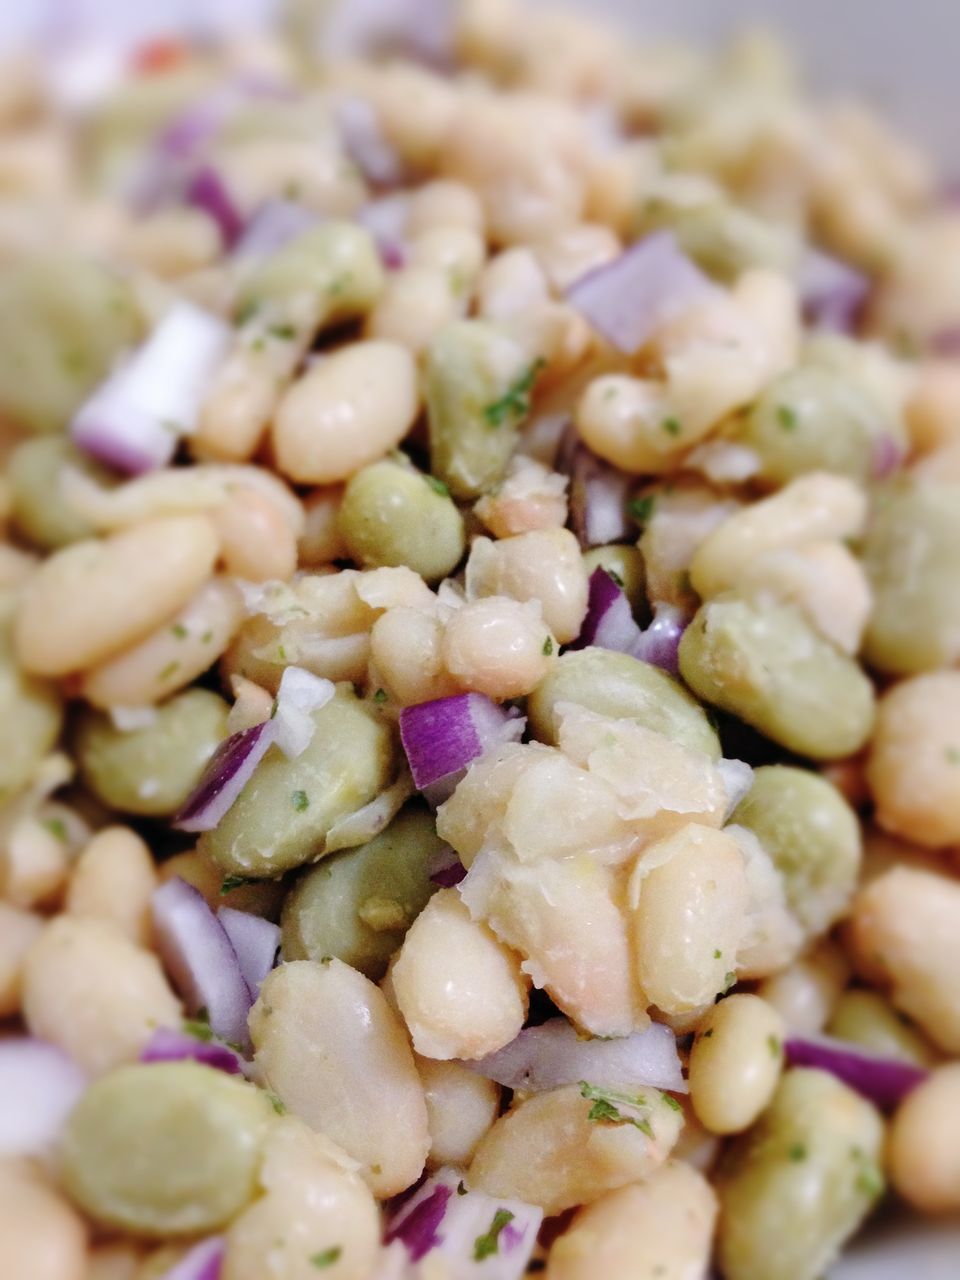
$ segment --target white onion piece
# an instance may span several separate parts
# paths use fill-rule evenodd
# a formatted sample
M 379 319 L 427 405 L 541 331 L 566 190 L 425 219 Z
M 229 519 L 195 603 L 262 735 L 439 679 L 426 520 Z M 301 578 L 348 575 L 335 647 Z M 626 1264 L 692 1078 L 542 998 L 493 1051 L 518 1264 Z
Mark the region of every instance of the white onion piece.
M 554 1018 L 539 1026 L 524 1029 L 504 1048 L 482 1059 L 463 1063 L 470 1069 L 511 1089 L 542 1091 L 587 1080 L 596 1085 L 645 1085 L 680 1093 L 687 1093 L 674 1033 L 665 1025 L 653 1023 L 645 1030 L 620 1039 L 581 1039 L 573 1026 L 563 1018 Z
M 848 334 L 854 330 L 870 290 L 869 280 L 863 273 L 837 258 L 818 249 L 808 248 L 802 256 L 798 272 L 797 285 L 805 317 L 814 327 Z
M 248 988 L 252 1000 L 256 1000 L 260 986 L 274 966 L 280 943 L 280 931 L 279 926 L 258 916 L 224 906 L 218 909 L 217 917 L 235 952 L 242 976 Z
M 67 1055 L 57 1048 L 40 1040 L 19 1036 L 0 1039 L 0 1156 L 31 1156 L 44 1154 L 56 1143 L 66 1118 L 85 1089 L 87 1082 L 85 1076 Z
M 643 633 L 633 617 L 629 602 L 625 594 L 605 569 L 598 567 L 591 575 L 589 583 L 588 606 L 580 634 L 568 648 L 579 649 L 593 646 L 631 654 L 640 644 Z
M 727 805 L 724 821 L 728 820 L 730 816 L 750 791 L 753 780 L 753 768 L 742 760 L 723 758 L 716 764 L 726 793 Z
M 220 1280 L 225 1250 L 225 1243 L 223 1237 L 211 1237 L 195 1245 L 170 1269 L 162 1273 L 157 1280 Z
M 405 265 L 407 258 L 407 247 L 405 237 L 410 205 L 410 195 L 399 192 L 370 201 L 361 207 L 356 215 L 356 220 L 368 230 L 376 242 L 384 265 L 395 270 Z
M 624 353 L 631 356 L 641 349 L 659 329 L 693 307 L 718 295 L 717 286 L 681 251 L 673 234 L 662 230 L 636 243 L 615 259 L 588 272 L 565 291 L 567 299 L 607 341 Z
M 295 202 L 277 199 L 265 202 L 252 216 L 233 250 L 233 258 L 237 260 L 262 258 L 274 252 L 316 225 L 317 216 Z
M 71 438 L 80 449 L 109 466 L 126 473 L 137 474 L 165 466 L 174 455 L 179 439 L 195 430 L 201 403 L 211 379 L 226 355 L 232 342 L 232 330 L 222 320 L 183 300 L 169 310 L 144 344 L 96 390 L 75 415 L 70 427 Z
M 335 696 L 335 686 L 331 681 L 313 674 L 300 667 L 290 666 L 285 669 L 279 686 L 273 723 L 274 741 L 288 759 L 296 759 L 309 745 L 315 733 L 315 726 L 311 713 L 327 704 Z
M 635 536 L 635 523 L 628 512 L 628 502 L 636 480 L 596 456 L 579 438 L 571 423 L 565 430 L 565 436 L 558 451 L 557 468 L 570 476 L 570 523 L 583 549 L 624 541 Z
M 192 1015 L 205 1010 L 213 1034 L 231 1043 L 244 1046 L 248 1043 L 247 1018 L 252 1002 L 236 953 L 224 928 L 199 892 L 179 877 L 174 877 L 154 892 L 152 903 L 152 915 L 158 952 Z

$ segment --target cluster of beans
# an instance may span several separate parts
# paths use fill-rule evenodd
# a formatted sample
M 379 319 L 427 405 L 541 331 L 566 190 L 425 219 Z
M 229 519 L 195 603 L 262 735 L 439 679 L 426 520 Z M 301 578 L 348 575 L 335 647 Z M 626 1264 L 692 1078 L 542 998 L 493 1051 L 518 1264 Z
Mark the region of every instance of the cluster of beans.
M 464 0 L 455 10 L 455 72 L 403 59 L 312 58 L 309 5 L 290 14 L 290 39 L 165 53 L 67 122 L 35 64 L 4 65 L 0 88 L 0 1018 L 68 1053 L 90 1081 L 55 1150 L 42 1159 L 0 1159 L 0 1275 L 38 1280 L 160 1280 L 197 1237 L 225 1233 L 224 1280 L 373 1280 L 380 1272 L 383 1202 L 451 1164 L 472 1188 L 567 1215 L 533 1263 L 552 1280 L 681 1280 L 716 1265 L 727 1280 L 815 1280 L 864 1221 L 885 1183 L 922 1213 L 960 1210 L 960 644 L 960 363 L 943 352 L 960 325 L 960 215 L 941 200 L 923 159 L 859 108 L 806 103 L 780 50 L 750 39 L 709 60 L 687 49 L 636 50 L 593 22 L 497 0 Z M 185 1009 L 153 946 L 152 895 L 176 875 L 219 904 L 280 921 L 283 953 L 250 1014 L 254 1083 L 190 1061 L 146 1066 L 137 1059 L 155 1028 L 180 1026 Z M 77 407 L 180 297 L 233 323 L 233 342 L 174 466 L 124 480 L 78 451 L 66 430 Z M 462 1065 L 508 1045 L 529 1018 L 534 986 L 585 1036 L 619 1037 L 661 1021 L 677 1032 L 690 1088 L 682 1103 L 648 1088 L 639 1120 L 600 1124 L 577 1085 L 513 1095 Z M 240 99 L 205 151 L 244 219 L 273 199 L 298 202 L 315 224 L 265 256 L 238 259 L 207 212 L 177 200 L 135 211 L 124 195 L 160 129 L 221 84 L 260 79 L 286 91 Z M 661 228 L 718 284 L 711 297 L 663 323 L 634 359 L 620 354 L 565 297 L 571 283 Z M 527 737 L 478 759 L 439 812 L 411 792 L 396 725 L 401 708 L 465 691 L 523 707 Z M 169 828 L 220 741 L 265 719 L 290 664 L 338 684 L 295 760 L 272 747 L 219 825 L 193 842 Z M 613 572 L 641 623 L 658 603 L 686 612 L 677 678 L 622 652 L 574 648 L 597 566 Z M 931 1073 L 890 1118 L 827 1072 L 784 1066 L 784 1038 L 823 1032 Z M 561 438 L 571 422 L 584 445 L 629 479 L 630 535 L 586 550 L 573 532 Z M 871 294 L 854 336 L 805 326 L 796 280 L 814 242 L 868 275 Z M 364 219 L 376 192 L 346 152 L 335 109 L 343 95 L 367 103 L 397 170 L 390 266 Z M 750 789 L 730 815 L 722 755 L 756 765 Z M 468 875 L 441 890 L 430 875 L 451 845 Z

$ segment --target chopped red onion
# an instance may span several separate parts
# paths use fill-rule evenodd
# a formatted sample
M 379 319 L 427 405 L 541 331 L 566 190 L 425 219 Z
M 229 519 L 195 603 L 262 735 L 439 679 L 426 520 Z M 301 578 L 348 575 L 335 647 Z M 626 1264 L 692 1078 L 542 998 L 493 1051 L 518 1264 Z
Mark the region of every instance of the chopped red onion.
M 213 1039 L 206 1041 L 173 1028 L 161 1027 L 154 1032 L 141 1051 L 140 1061 L 146 1063 L 192 1060 L 230 1074 L 242 1074 L 243 1062 L 239 1055 L 228 1046 Z
M 520 1280 L 527 1268 L 543 1218 L 543 1209 L 518 1200 L 496 1198 L 469 1188 L 460 1172 L 449 1168 L 439 1170 L 425 1181 L 416 1194 L 404 1202 L 388 1222 L 385 1242 L 401 1241 L 414 1263 L 433 1253 L 446 1263 L 445 1272 L 454 1280 L 475 1276 L 483 1280 Z
M 599 567 L 592 572 L 590 579 L 587 611 L 579 636 L 570 644 L 569 649 L 580 649 L 593 646 L 626 653 L 633 653 L 643 640 L 643 633 L 633 617 L 628 598 L 606 569 Z
M 785 1042 L 785 1050 L 788 1063 L 792 1066 L 819 1068 L 832 1074 L 885 1111 L 895 1108 L 907 1094 L 924 1081 L 930 1075 L 927 1070 L 907 1062 L 875 1055 L 849 1042 L 825 1036 L 804 1038 L 792 1037 Z
M 898 470 L 906 459 L 906 450 L 896 439 L 885 433 L 877 437 L 873 445 L 872 464 L 872 474 L 875 479 L 885 479 Z
M 207 214 L 217 224 L 224 247 L 230 249 L 236 243 L 244 228 L 244 220 L 238 210 L 226 185 L 220 175 L 212 166 L 204 165 L 197 169 L 188 182 L 184 194 L 185 202 Z
M 289 759 L 296 759 L 311 742 L 316 728 L 311 713 L 323 707 L 334 697 L 336 690 L 332 682 L 296 666 L 290 666 L 285 669 L 280 682 L 272 724 L 277 745 Z
M 261 760 L 275 740 L 274 722 L 269 720 L 233 734 L 220 745 L 209 762 L 199 783 L 173 822 L 174 827 L 185 832 L 201 832 L 214 829 L 244 788 Z
M 219 1280 L 225 1254 L 225 1243 L 222 1237 L 211 1237 L 193 1246 L 172 1268 L 162 1273 L 158 1280 Z
M 271 254 L 316 225 L 318 218 L 302 206 L 291 201 L 277 199 L 265 202 L 251 217 L 234 247 L 233 254 L 234 259 L 261 258 Z
M 818 328 L 845 333 L 851 333 L 857 325 L 870 289 L 869 281 L 864 274 L 833 256 L 812 248 L 806 251 L 800 263 L 797 283 L 805 318 L 812 325 Z
M 111 375 L 80 408 L 69 427 L 73 442 L 82 450 L 108 466 L 131 475 L 164 467 L 173 457 L 180 437 L 191 434 L 195 429 L 205 390 L 232 343 L 232 330 L 218 318 L 183 300 L 169 310 L 144 344 Z
M 605 339 L 625 354 L 632 355 L 641 349 L 660 328 L 694 306 L 717 294 L 717 286 L 681 251 L 671 231 L 659 231 L 637 242 L 615 259 L 588 272 L 577 280 L 566 292 L 567 299 Z
M 597 457 L 577 437 L 572 426 L 560 454 L 561 469 L 570 476 L 570 509 L 571 525 L 583 549 L 624 541 L 635 535 L 635 527 L 627 508 L 635 480 Z
M 554 1018 L 536 1027 L 525 1028 L 504 1048 L 482 1059 L 464 1063 L 470 1069 L 511 1089 L 541 1091 L 576 1083 L 584 1078 L 600 1085 L 644 1085 L 681 1093 L 687 1092 L 674 1034 L 666 1025 L 654 1023 L 644 1030 L 621 1039 L 582 1039 L 574 1027 L 564 1018 Z
M 436 853 L 430 861 L 429 880 L 443 888 L 453 888 L 464 879 L 467 872 L 456 853 L 450 847 L 444 847 Z
M 43 1041 L 24 1036 L 11 1036 L 0 1040 L 0 1157 L 44 1155 L 57 1141 L 66 1118 L 86 1088 L 87 1082 L 83 1073 L 69 1057 L 58 1048 Z
M 247 1018 L 252 1002 L 236 953 L 225 930 L 198 890 L 178 877 L 174 877 L 155 891 L 151 905 L 158 952 L 192 1015 L 205 1010 L 213 1034 L 233 1044 L 244 1045 L 248 1043 Z
M 384 265 L 393 270 L 403 267 L 407 260 L 407 247 L 405 241 L 406 226 L 409 213 L 410 197 L 407 193 L 398 192 L 369 202 L 361 207 L 355 219 L 368 230 L 376 242 Z
M 334 114 L 345 149 L 368 182 L 377 187 L 398 186 L 404 179 L 404 165 L 396 150 L 384 135 L 377 111 L 368 100 L 355 94 L 338 95 L 334 105 Z
M 260 986 L 274 966 L 280 944 L 280 931 L 279 926 L 258 916 L 225 906 L 218 909 L 217 916 L 236 954 L 241 973 L 248 988 L 252 1002 L 257 999 Z
M 650 624 L 642 633 L 632 655 L 659 668 L 675 676 L 679 670 L 678 654 L 680 641 L 689 619 L 682 609 L 662 602 L 654 605 L 654 616 Z
M 499 706 L 483 694 L 465 693 L 410 706 L 401 710 L 399 720 L 401 741 L 417 788 L 421 789 L 458 772 L 489 749 L 505 742 L 520 740 L 526 721 L 516 710 Z

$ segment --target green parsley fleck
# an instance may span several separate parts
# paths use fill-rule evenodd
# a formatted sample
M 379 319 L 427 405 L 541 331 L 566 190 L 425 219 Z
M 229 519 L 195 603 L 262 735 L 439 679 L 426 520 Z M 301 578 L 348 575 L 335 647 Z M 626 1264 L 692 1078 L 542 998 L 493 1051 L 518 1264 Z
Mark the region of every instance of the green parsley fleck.
M 630 515 L 639 523 L 644 523 L 649 520 L 653 512 L 655 501 L 654 495 L 648 495 L 643 497 L 633 499 L 629 504 L 628 510 Z
M 661 426 L 662 430 L 668 434 L 675 437 L 681 434 L 682 428 L 681 424 L 678 419 L 671 417 L 662 421 Z
M 543 642 L 542 653 L 545 656 L 551 656 L 554 650 L 554 645 L 552 637 L 548 635 Z
M 237 325 L 242 327 L 254 318 L 259 309 L 260 305 L 259 299 L 249 299 L 241 306 L 236 310 L 234 318 Z
M 464 1196 L 468 1193 L 464 1180 L 459 1180 L 456 1190 L 458 1196 Z
M 774 1034 L 767 1035 L 767 1044 L 772 1057 L 779 1058 L 782 1052 L 782 1045 L 780 1039 Z
M 201 642 L 205 644 L 210 643 L 213 637 L 213 631 L 209 629 L 202 634 L 201 638 Z
M 426 482 L 434 492 L 443 497 L 449 497 L 449 489 L 445 482 L 434 476 L 428 474 L 424 476 Z
M 268 327 L 267 331 L 271 336 L 280 340 L 288 341 L 296 337 L 296 330 L 294 326 L 289 324 L 275 324 Z
M 808 1153 L 806 1145 L 801 1142 L 794 1142 L 788 1150 L 788 1158 L 793 1162 L 801 1162 L 806 1160 Z
M 296 812 L 304 812 L 309 806 L 310 801 L 306 791 L 300 789 L 292 791 L 292 805 Z
M 681 1104 L 673 1097 L 669 1094 L 662 1094 L 662 1099 L 665 1104 L 674 1111 L 681 1112 L 682 1108 Z
M 945 755 L 947 762 L 952 765 L 956 765 L 960 764 L 960 748 L 951 745 L 945 748 Z
M 166 664 L 158 674 L 158 680 L 162 682 L 167 680 L 176 673 L 180 666 L 179 660 L 173 660 Z
M 715 949 L 713 954 L 715 959 L 720 959 L 722 956 L 722 951 L 719 949 Z
M 222 882 L 220 888 L 220 895 L 222 896 L 230 892 L 251 882 L 250 878 L 240 875 L 232 874 L 225 877 Z
M 185 1034 L 203 1043 L 210 1043 L 213 1039 L 213 1033 L 206 1018 L 200 1016 L 206 1011 L 201 1010 L 196 1018 L 184 1020 L 182 1024 L 182 1029 Z
M 538 358 L 507 390 L 503 396 L 487 405 L 483 410 L 483 415 L 489 427 L 497 428 L 505 424 L 516 426 L 529 413 L 532 388 L 539 372 L 546 362 Z
M 724 982 L 723 993 L 725 994 L 732 987 L 736 984 L 737 978 L 735 972 L 729 970 L 724 977 Z
M 269 1091 L 266 1091 L 266 1096 L 275 1113 L 279 1115 L 283 1115 L 287 1113 L 287 1109 L 285 1105 L 277 1095 Z
M 387 700 L 387 692 L 380 686 L 373 695 L 373 701 L 377 704 L 384 704 Z
M 475 1239 L 473 1257 L 475 1262 L 479 1262 L 498 1253 L 499 1246 L 498 1244 L 500 1233 L 514 1218 L 515 1214 L 505 1209 L 497 1209 L 488 1231 Z
M 42 824 L 45 829 L 51 833 L 54 837 L 62 842 L 66 842 L 68 837 L 67 827 L 64 821 L 60 818 L 52 817 L 44 820 Z
M 189 634 L 188 628 L 181 623 L 174 623 L 171 628 L 172 634 L 178 639 L 185 639 Z
M 858 1174 L 855 1183 L 856 1190 L 871 1200 L 877 1199 L 883 1194 L 886 1184 L 880 1168 L 871 1162 L 865 1166 Z
M 606 1122 L 618 1124 L 632 1124 L 647 1136 L 653 1138 L 654 1134 L 649 1119 L 622 1114 L 619 1108 L 623 1106 L 638 1108 L 647 1105 L 643 1095 L 631 1095 L 618 1091 L 592 1085 L 585 1081 L 579 1081 L 580 1095 L 586 1099 L 592 1099 L 594 1104 L 588 1113 L 588 1120 L 596 1122 Z
M 281 643 L 277 647 L 277 654 L 280 661 L 286 663 L 287 661 L 287 656 L 285 648 Z
M 621 575 L 611 568 L 607 567 L 605 571 L 606 571 L 608 575 L 621 590 L 623 589 L 625 585 L 624 580 Z
M 782 429 L 789 431 L 794 430 L 798 423 L 797 415 L 794 409 L 787 405 L 780 405 L 777 409 L 777 415 L 778 421 Z
M 340 1257 L 342 1253 L 342 1247 L 337 1244 L 321 1252 L 312 1255 L 309 1260 L 312 1266 L 317 1269 L 322 1269 L 333 1265 Z

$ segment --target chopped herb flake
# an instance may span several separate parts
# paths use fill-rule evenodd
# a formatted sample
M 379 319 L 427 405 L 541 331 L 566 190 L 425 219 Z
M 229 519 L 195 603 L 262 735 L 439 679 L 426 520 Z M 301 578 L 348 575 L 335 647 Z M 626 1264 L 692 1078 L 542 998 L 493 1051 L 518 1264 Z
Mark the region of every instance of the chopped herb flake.
M 54 837 L 62 842 L 66 842 L 68 835 L 66 824 L 62 819 L 54 817 L 43 820 L 42 826 L 54 836 Z
M 777 417 L 781 428 L 788 431 L 793 431 L 796 427 L 798 422 L 797 415 L 794 409 L 787 405 L 780 405 L 777 409 Z
M 181 623 L 174 623 L 171 628 L 172 634 L 178 639 L 185 639 L 189 634 L 188 628 Z
M 287 656 L 285 648 L 281 643 L 277 647 L 277 654 L 280 661 L 286 663 L 287 661 Z
M 268 332 L 271 336 L 281 340 L 292 340 L 296 335 L 296 330 L 293 325 L 287 324 L 275 324 L 268 327 Z
M 180 662 L 177 660 L 173 660 L 166 664 L 158 674 L 158 680 L 162 682 L 167 680 L 175 674 L 180 667 Z
M 385 690 L 381 687 L 376 690 L 373 696 L 373 701 L 378 704 L 384 704 L 387 700 L 387 695 Z
M 592 1085 L 583 1080 L 579 1084 L 581 1097 L 593 1100 L 594 1104 L 588 1113 L 588 1120 L 596 1122 L 607 1122 L 617 1124 L 632 1124 L 647 1136 L 653 1138 L 654 1134 L 648 1118 L 621 1114 L 620 1106 L 639 1108 L 646 1105 L 646 1100 L 643 1095 L 631 1095 L 618 1091 Z
M 269 1102 L 276 1114 L 281 1115 L 286 1114 L 287 1110 L 286 1106 L 277 1095 L 271 1092 L 267 1091 L 266 1095 Z
M 449 497 L 449 489 L 445 482 L 434 476 L 425 474 L 424 478 L 426 482 L 434 492 L 441 496 L 445 497 Z
M 221 896 L 230 892 L 251 882 L 250 878 L 240 875 L 233 874 L 225 877 L 222 882 L 220 888 L 220 892 Z
M 806 1146 L 801 1142 L 794 1142 L 789 1149 L 788 1156 L 791 1162 L 801 1162 L 806 1160 L 808 1154 Z
M 719 949 L 715 949 L 713 954 L 715 959 L 719 959 L 722 958 L 722 951 Z
M 960 748 L 951 745 L 945 748 L 945 756 L 947 761 L 952 765 L 956 765 L 960 764 Z
M 213 631 L 209 629 L 202 634 L 201 638 L 201 642 L 205 644 L 210 643 L 213 638 Z
M 885 1180 L 879 1168 L 871 1162 L 865 1165 L 856 1177 L 855 1186 L 860 1193 L 872 1200 L 880 1197 L 885 1189 Z
M 545 656 L 551 656 L 554 650 L 553 638 L 548 635 L 543 642 L 542 653 Z
M 771 1055 L 775 1058 L 780 1058 L 782 1051 L 782 1043 L 776 1035 L 770 1034 L 767 1037 L 767 1044 Z
M 260 303 L 258 299 L 249 299 L 239 307 L 235 313 L 235 323 L 239 326 L 243 326 L 253 319 L 259 309 Z
M 701 1038 L 711 1038 L 713 1034 L 713 1028 L 708 1028 L 707 1030 L 701 1033 Z
M 499 1248 L 499 1236 L 503 1229 L 513 1220 L 515 1215 L 511 1211 L 504 1209 L 497 1209 L 488 1231 L 475 1239 L 473 1257 L 475 1262 L 479 1262 L 490 1256 L 497 1255 Z
M 465 1196 L 467 1193 L 467 1188 L 464 1181 L 460 1180 L 458 1183 L 456 1190 L 458 1196 Z
M 654 495 L 648 495 L 643 497 L 633 499 L 629 504 L 628 510 L 631 516 L 639 523 L 644 523 L 649 520 L 653 512 L 655 501 Z
M 488 425 L 496 428 L 505 424 L 516 425 L 529 413 L 532 388 L 539 372 L 545 362 L 539 358 L 510 386 L 503 396 L 487 405 L 483 410 L 483 415 Z
M 321 1252 L 312 1255 L 309 1260 L 312 1266 L 317 1269 L 322 1269 L 333 1265 L 340 1257 L 342 1253 L 342 1247 L 337 1244 Z
M 304 812 L 309 806 L 310 800 L 305 790 L 297 789 L 292 792 L 292 805 L 296 812 Z
M 208 1043 L 213 1040 L 213 1033 L 207 1021 L 198 1014 L 197 1018 L 184 1020 L 182 1024 L 182 1028 L 185 1034 L 201 1042 Z
M 682 1108 L 681 1104 L 673 1097 L 669 1094 L 663 1094 L 662 1099 L 665 1104 L 674 1111 L 681 1112 Z
M 661 426 L 663 431 L 672 436 L 678 436 L 682 431 L 681 423 L 676 418 L 670 417 L 662 421 Z

